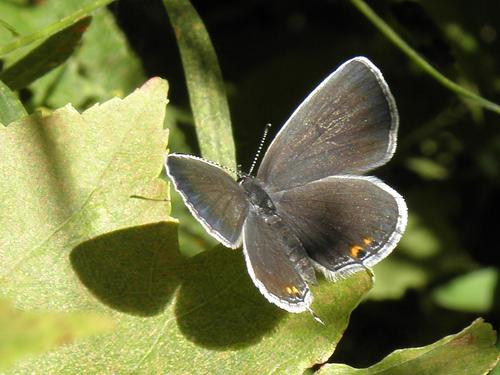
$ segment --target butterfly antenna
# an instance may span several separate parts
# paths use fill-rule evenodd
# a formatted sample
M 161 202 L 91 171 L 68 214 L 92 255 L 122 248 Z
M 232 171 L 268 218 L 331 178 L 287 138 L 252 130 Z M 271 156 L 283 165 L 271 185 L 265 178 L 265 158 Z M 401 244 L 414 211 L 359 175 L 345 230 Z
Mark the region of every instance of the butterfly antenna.
M 315 320 L 319 323 L 325 326 L 325 324 L 315 313 L 310 307 L 307 307 L 307 310 L 310 312 L 314 319 Z
M 271 125 L 269 122 L 266 126 L 257 151 L 252 163 L 249 171 L 248 174 L 251 175 L 256 165 L 263 148 L 263 147 Z

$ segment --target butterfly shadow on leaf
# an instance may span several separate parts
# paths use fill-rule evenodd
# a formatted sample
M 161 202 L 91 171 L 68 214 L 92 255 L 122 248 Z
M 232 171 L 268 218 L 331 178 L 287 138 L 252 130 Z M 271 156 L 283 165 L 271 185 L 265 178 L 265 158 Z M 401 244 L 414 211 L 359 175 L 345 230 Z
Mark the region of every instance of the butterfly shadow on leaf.
M 158 223 L 149 225 L 124 229 L 106 234 L 85 242 L 74 248 L 70 255 L 71 263 L 80 280 L 95 297 L 112 308 L 129 314 L 141 316 L 153 316 L 162 312 L 171 299 L 180 282 L 184 261 L 177 248 L 177 225 L 173 223 Z
M 218 247 L 189 259 L 184 258 L 179 252 L 177 244 L 177 226 L 171 223 L 159 223 L 124 229 L 106 234 L 80 244 L 71 251 L 70 261 L 81 282 L 99 301 L 114 309 L 128 314 L 147 317 L 162 314 L 178 289 L 178 294 L 174 311 L 180 331 L 191 341 L 201 346 L 221 350 L 245 347 L 259 342 L 262 336 L 274 328 L 286 313 L 266 301 L 254 286 L 247 273 L 242 253 Z
M 218 245 L 212 250 L 200 254 L 190 260 L 185 270 L 184 277 L 175 308 L 175 313 L 180 330 L 189 340 L 199 345 L 212 349 L 219 350 L 236 349 L 249 346 L 258 343 L 265 334 L 273 330 L 287 314 L 264 299 L 255 287 L 247 272 L 243 256 L 239 250 L 229 250 Z

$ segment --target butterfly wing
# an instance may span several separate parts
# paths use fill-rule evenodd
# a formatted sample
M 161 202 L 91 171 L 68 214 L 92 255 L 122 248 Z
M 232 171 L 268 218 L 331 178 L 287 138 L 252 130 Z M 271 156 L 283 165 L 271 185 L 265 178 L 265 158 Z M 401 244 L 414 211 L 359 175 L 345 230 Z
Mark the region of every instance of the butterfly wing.
M 332 175 L 343 174 L 361 174 L 387 162 L 395 151 L 398 117 L 396 106 L 392 95 L 379 70 L 367 58 L 357 57 L 343 64 L 320 84 L 304 101 L 291 116 L 272 142 L 264 157 L 257 176 L 267 187 L 269 191 L 276 191 L 297 186 Z
M 243 248 L 248 271 L 254 283 L 260 291 L 269 301 L 290 312 L 302 312 L 308 309 L 312 301 L 312 295 L 303 276 L 314 282 L 314 272 L 305 254 L 305 250 L 295 236 L 281 223 L 271 224 L 262 216 L 251 210 L 244 225 L 243 234 Z M 291 256 L 292 251 L 295 255 Z
M 273 194 L 272 198 L 280 215 L 285 218 L 292 227 L 315 265 L 330 279 L 335 279 L 376 264 L 390 253 L 397 244 L 405 228 L 407 220 L 407 209 L 403 198 L 391 188 L 374 177 L 354 176 L 331 176 L 296 188 Z
M 236 248 L 240 246 L 242 229 L 248 210 L 249 205 L 244 191 L 228 173 L 218 166 L 205 160 L 188 155 L 176 154 L 169 154 L 165 160 L 166 171 L 174 185 L 175 189 L 179 192 L 185 203 L 193 215 L 211 235 L 227 247 Z

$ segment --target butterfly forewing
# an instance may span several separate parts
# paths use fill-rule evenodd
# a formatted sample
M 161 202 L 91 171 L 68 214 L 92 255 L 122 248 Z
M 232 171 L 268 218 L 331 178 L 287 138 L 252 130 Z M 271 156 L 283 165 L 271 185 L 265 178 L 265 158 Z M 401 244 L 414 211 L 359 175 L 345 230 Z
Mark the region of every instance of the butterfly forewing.
M 180 193 L 189 209 L 210 234 L 226 246 L 234 248 L 240 246 L 242 227 L 248 211 L 248 203 L 245 193 L 237 183 L 228 173 L 218 166 L 202 159 L 187 155 L 171 154 L 166 158 L 166 170 L 176 189 Z
M 287 219 L 290 226 L 294 229 L 308 254 L 328 277 L 335 278 L 375 264 L 389 254 L 397 244 L 406 226 L 407 214 L 405 202 L 398 193 L 374 177 L 350 176 L 332 176 L 272 195 L 273 199 L 280 214 Z
M 395 150 L 398 116 L 394 100 L 379 70 L 366 58 L 359 57 L 346 62 L 320 84 L 305 100 L 292 115 L 275 138 L 265 155 L 257 175 L 266 185 L 269 191 L 276 191 L 287 189 L 329 176 L 340 174 L 361 174 L 387 162 Z

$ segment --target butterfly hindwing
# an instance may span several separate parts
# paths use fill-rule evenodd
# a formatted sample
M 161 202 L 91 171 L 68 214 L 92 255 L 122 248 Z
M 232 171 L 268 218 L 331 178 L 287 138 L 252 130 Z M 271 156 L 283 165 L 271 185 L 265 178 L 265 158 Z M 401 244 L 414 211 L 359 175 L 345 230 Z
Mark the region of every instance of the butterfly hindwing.
M 283 223 L 271 223 L 251 209 L 244 225 L 243 242 L 243 247 L 248 270 L 253 281 L 260 291 L 269 301 L 290 312 L 302 312 L 309 308 L 312 300 L 312 296 L 304 277 L 308 278 L 311 282 L 315 281 L 313 270 L 301 244 Z
M 374 177 L 354 176 L 332 176 L 272 195 L 273 200 L 280 214 L 288 220 L 310 257 L 326 276 L 334 279 L 375 264 L 387 256 L 395 247 L 405 228 L 407 220 L 407 209 L 403 198 L 391 188 Z

